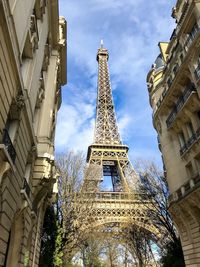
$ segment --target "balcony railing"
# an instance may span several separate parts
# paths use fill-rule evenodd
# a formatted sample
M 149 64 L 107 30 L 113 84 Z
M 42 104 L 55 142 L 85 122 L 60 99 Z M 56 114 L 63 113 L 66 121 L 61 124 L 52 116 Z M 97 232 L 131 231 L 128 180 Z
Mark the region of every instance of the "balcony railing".
M 131 201 L 136 200 L 140 198 L 141 198 L 141 195 L 144 199 L 148 199 L 148 195 L 143 192 L 140 192 L 136 191 L 131 193 L 119 192 L 111 192 L 107 191 L 109 192 L 103 192 L 91 193 L 87 193 L 80 195 L 78 195 L 76 196 L 85 199 L 91 199 L 94 201 L 103 200 L 107 201 L 108 200 L 120 201 L 127 200 Z
M 200 62 L 195 70 L 194 75 L 195 73 L 195 77 L 197 81 L 200 79 Z
M 191 137 L 188 139 L 187 144 L 187 148 L 188 148 L 195 142 L 197 138 L 195 133 L 193 133 Z
M 193 84 L 190 84 L 184 91 L 182 96 L 180 97 L 179 98 L 175 106 L 172 110 L 166 121 L 167 127 L 169 128 L 175 119 L 177 114 L 181 109 L 191 94 L 192 92 L 196 91 L 196 89 Z
M 185 46 L 186 50 L 187 50 L 195 38 L 200 29 L 198 25 L 196 24 L 195 24 L 192 29 L 191 32 L 190 32 L 185 44 Z
M 13 164 L 15 162 L 16 156 L 16 152 L 11 140 L 8 132 L 5 128 L 3 131 L 2 143 L 4 144 L 9 155 L 12 160 Z
M 187 144 L 185 144 L 181 147 L 180 152 L 181 157 L 186 151 L 187 149 Z
M 196 131 L 196 132 L 192 134 L 192 135 L 185 144 L 181 147 L 180 152 L 181 157 L 185 152 L 189 150 L 192 145 L 199 139 L 200 135 L 200 126 Z

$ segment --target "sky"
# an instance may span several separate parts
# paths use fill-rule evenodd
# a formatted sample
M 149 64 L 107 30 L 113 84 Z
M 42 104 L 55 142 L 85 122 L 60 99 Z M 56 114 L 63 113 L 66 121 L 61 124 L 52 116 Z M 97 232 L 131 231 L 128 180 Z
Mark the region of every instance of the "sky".
M 152 122 L 152 110 L 149 104 L 149 98 L 146 83 L 146 76 L 152 65 L 159 53 L 158 41 L 169 41 L 174 27 L 174 21 L 171 17 L 171 11 L 176 1 L 172 0 L 59 0 L 60 15 L 66 17 L 67 23 L 67 78 L 68 82 L 66 86 L 62 87 L 62 105 L 58 113 L 56 135 L 56 153 L 63 152 L 70 150 L 82 150 L 86 155 L 88 146 L 93 143 L 97 89 L 97 77 L 98 65 L 96 59 L 97 50 L 100 46 L 100 40 L 104 39 L 104 46 L 109 50 L 109 68 L 116 114 L 120 132 L 123 142 L 129 146 L 129 157 L 133 161 L 139 158 L 154 160 L 156 163 L 161 164 L 161 159 L 157 144 L 156 132 L 153 127 Z

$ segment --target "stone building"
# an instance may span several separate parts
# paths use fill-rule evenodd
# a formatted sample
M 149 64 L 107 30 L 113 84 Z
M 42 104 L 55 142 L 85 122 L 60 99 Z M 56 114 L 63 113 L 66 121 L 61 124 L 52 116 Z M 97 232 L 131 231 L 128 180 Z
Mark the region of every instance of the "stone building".
M 151 104 L 153 111 L 153 120 L 154 126 L 158 133 L 159 147 L 162 153 L 166 178 L 168 182 L 171 195 L 169 199 L 169 208 L 179 231 L 182 243 L 186 265 L 195 267 L 200 266 L 200 161 L 200 0 L 178 0 L 172 11 L 172 16 L 176 21 L 176 25 L 169 42 L 163 42 L 159 43 L 160 53 L 147 76 L 147 82 Z
M 33 267 L 38 265 L 40 246 L 40 233 L 46 206 L 52 195 L 55 180 L 54 155 L 54 139 L 56 118 L 61 102 L 61 85 L 66 84 L 66 22 L 64 18 L 58 16 L 58 0 L 0 0 L 0 7 L 0 266 L 5 267 L 29 266 Z

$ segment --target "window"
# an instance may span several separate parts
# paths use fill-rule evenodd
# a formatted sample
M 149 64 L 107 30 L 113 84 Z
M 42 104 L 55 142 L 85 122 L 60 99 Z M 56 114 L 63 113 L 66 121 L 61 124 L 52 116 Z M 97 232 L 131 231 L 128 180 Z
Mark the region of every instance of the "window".
M 192 28 L 189 34 L 190 37 L 194 39 L 196 35 L 196 33 L 197 33 L 199 28 L 197 24 L 198 23 L 195 23 Z
M 13 162 L 14 164 L 16 156 L 16 152 L 14 147 L 13 144 L 15 140 L 16 134 L 18 130 L 20 121 L 21 113 L 21 111 L 24 106 L 24 99 L 22 93 L 20 92 L 14 100 L 13 98 L 13 101 L 11 105 L 7 120 L 4 130 L 3 136 L 3 140 L 2 141 L 9 155 Z
M 25 171 L 25 175 L 24 176 L 26 177 L 24 177 L 27 181 L 28 183 L 30 181 L 31 171 L 31 167 L 32 167 L 31 163 L 28 163 L 26 166 Z
M 187 174 L 189 177 L 190 179 L 194 174 L 194 170 L 191 162 L 187 164 L 186 167 Z
M 194 134 L 194 130 L 191 122 L 188 122 L 186 125 L 187 130 L 189 138 L 191 138 Z
M 176 63 L 173 69 L 173 73 L 176 74 L 177 71 L 179 66 L 178 63 Z
M 13 145 L 15 138 L 16 133 L 18 129 L 19 123 L 19 121 L 17 120 L 12 120 L 8 119 L 6 125 L 6 126 L 4 130 L 3 136 L 3 140 L 2 140 L 9 155 L 12 160 L 13 164 L 15 161 L 16 157 L 16 153 L 15 149 Z
M 180 56 L 180 61 L 182 62 L 184 57 L 183 53 L 181 53 Z
M 12 142 L 14 142 L 15 136 L 18 129 L 19 121 L 15 119 L 11 120 L 13 119 L 8 118 L 8 121 L 7 119 L 5 130 L 7 131 Z
M 200 173 L 200 154 L 198 154 L 195 158 L 195 164 L 197 168 L 197 169 Z
M 167 80 L 167 84 L 169 88 L 170 87 L 172 83 L 172 81 L 171 77 Z
M 183 131 L 179 132 L 178 136 L 180 145 L 181 148 L 185 146 L 185 140 L 183 132 L 181 132 Z
M 196 112 L 197 117 L 199 121 L 200 124 L 200 110 Z

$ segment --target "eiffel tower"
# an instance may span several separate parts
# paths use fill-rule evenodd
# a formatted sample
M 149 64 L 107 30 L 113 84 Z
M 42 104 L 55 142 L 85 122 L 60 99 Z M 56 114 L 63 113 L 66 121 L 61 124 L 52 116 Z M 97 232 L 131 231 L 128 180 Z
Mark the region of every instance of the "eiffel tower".
M 86 196 L 94 202 L 89 213 L 88 225 L 89 225 L 96 229 L 101 228 L 112 230 L 114 232 L 122 224 L 131 223 L 144 228 L 148 231 L 156 233 L 157 229 L 149 223 L 147 214 L 150 207 L 141 202 L 141 195 L 137 188 L 137 183 L 139 182 L 139 178 L 132 166 L 128 156 L 128 146 L 123 144 L 121 140 L 117 124 L 110 82 L 108 64 L 109 54 L 107 49 L 103 47 L 103 42 L 98 50 L 97 56 L 98 66 L 98 88 L 95 129 L 94 140 L 93 144 L 88 147 L 87 160 L 88 167 L 86 171 L 81 191 Z M 131 189 L 128 181 L 132 182 Z M 109 180 L 109 188 L 106 188 Z

